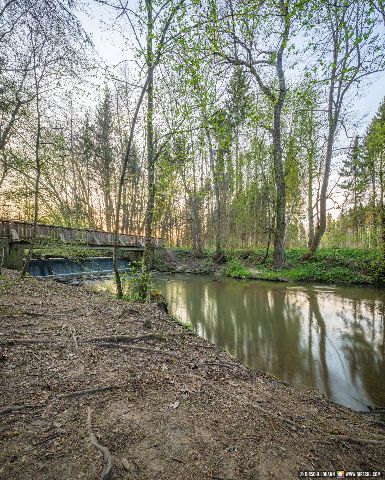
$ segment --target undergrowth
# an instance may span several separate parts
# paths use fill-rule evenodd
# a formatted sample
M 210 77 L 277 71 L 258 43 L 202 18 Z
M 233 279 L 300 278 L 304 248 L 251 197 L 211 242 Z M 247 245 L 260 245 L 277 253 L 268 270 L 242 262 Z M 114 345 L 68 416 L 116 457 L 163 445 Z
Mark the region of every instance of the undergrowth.
M 271 251 L 264 265 L 259 262 L 263 256 L 264 250 L 244 251 L 237 252 L 237 256 L 245 265 L 254 267 L 257 272 L 254 278 L 279 281 L 280 280 L 328 283 L 329 284 L 344 284 L 349 285 L 360 284 L 373 285 L 377 283 L 376 278 L 376 272 L 378 268 L 379 251 L 375 249 L 339 249 L 325 248 L 318 250 L 316 254 L 311 258 L 306 260 L 303 258 L 308 249 L 289 249 L 285 251 L 286 264 L 284 268 L 280 270 L 273 270 L 273 262 L 272 253 Z
M 238 259 L 234 258 L 232 258 L 228 263 L 225 269 L 225 274 L 230 277 L 234 278 L 243 279 L 247 279 L 251 278 L 251 274 L 250 270 L 243 265 L 241 263 Z
M 130 302 L 144 302 L 151 301 L 151 293 L 153 289 L 154 285 L 153 280 L 153 272 L 142 271 L 140 267 L 136 266 L 132 266 L 130 270 L 129 274 L 125 272 L 121 274 L 121 278 L 123 289 L 123 300 Z

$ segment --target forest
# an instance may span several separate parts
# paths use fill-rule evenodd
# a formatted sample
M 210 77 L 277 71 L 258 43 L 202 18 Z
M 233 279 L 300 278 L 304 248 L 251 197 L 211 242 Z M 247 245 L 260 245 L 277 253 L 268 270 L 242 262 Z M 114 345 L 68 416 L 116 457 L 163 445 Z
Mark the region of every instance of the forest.
M 158 0 L 133 1 L 97 0 L 88 3 L 72 0 L 2 0 L 0 14 L 0 188 L 1 194 L 0 217 L 10 219 L 129 233 L 146 236 L 145 265 L 152 265 L 151 236 L 163 237 L 169 246 L 191 248 L 197 256 L 209 248 L 219 260 L 225 251 L 237 249 L 263 249 L 265 258 L 272 251 L 272 267 L 277 270 L 285 266 L 285 250 L 302 247 L 304 259 L 313 257 L 320 247 L 375 249 L 379 279 L 383 278 L 385 265 L 385 112 L 383 72 L 385 65 L 385 10 L 383 0 L 352 1 Z M 357 100 L 372 90 L 378 110 L 370 115 Z M 94 32 L 103 29 L 103 45 L 93 40 Z
M 0 477 L 12 480 L 100 479 L 105 480 L 292 480 L 300 478 L 384 478 L 385 468 L 385 0 L 0 0 Z

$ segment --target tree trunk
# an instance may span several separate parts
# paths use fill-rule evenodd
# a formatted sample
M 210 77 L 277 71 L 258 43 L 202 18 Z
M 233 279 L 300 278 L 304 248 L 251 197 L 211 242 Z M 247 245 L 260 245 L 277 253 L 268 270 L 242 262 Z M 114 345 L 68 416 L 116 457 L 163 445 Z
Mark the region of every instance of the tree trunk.
M 274 171 L 276 187 L 276 213 L 275 211 L 276 221 L 274 241 L 273 266 L 275 269 L 279 269 L 283 268 L 285 262 L 284 249 L 286 226 L 286 185 L 283 164 L 281 138 L 281 111 L 283 103 L 283 97 L 282 100 L 277 102 L 274 112 L 273 144 L 274 150 Z
M 380 238 L 381 244 L 381 254 L 379 274 L 380 279 L 380 283 L 385 284 L 385 214 L 384 191 L 384 179 L 383 162 L 383 158 L 380 161 L 380 170 L 379 174 L 380 188 L 380 218 L 381 240 Z
M 221 203 L 219 181 L 218 177 L 218 173 L 216 163 L 214 157 L 214 152 L 211 139 L 210 133 L 206 129 L 206 134 L 208 142 L 209 152 L 210 167 L 212 172 L 214 188 L 215 202 L 215 256 L 219 258 L 222 254 L 222 247 L 221 234 L 222 224 L 221 220 L 222 216 L 221 209 Z
M 285 28 L 280 47 L 277 52 L 276 69 L 279 87 L 278 96 L 275 102 L 274 109 L 273 137 L 274 159 L 274 171 L 276 187 L 276 223 L 274 241 L 273 266 L 276 270 L 284 267 L 285 261 L 284 247 L 286 230 L 286 183 L 283 162 L 281 131 L 281 117 L 282 109 L 287 91 L 283 66 L 283 54 L 289 34 L 290 22 L 287 7 L 282 0 L 280 3 L 281 14 L 284 15 Z
M 147 59 L 148 75 L 147 104 L 147 118 L 146 122 L 147 134 L 147 204 L 145 220 L 145 248 L 143 256 L 143 270 L 148 271 L 152 268 L 154 248 L 152 241 L 152 227 L 155 199 L 155 169 L 154 146 L 154 129 L 153 122 L 154 100 L 154 74 L 153 51 L 153 29 L 152 6 L 152 0 L 146 0 L 147 16 Z
M 309 230 L 308 239 L 308 245 L 309 249 L 314 239 L 314 224 L 313 201 L 313 156 L 311 151 L 309 156 L 308 165 L 308 204 L 307 208 L 308 214 L 308 226 Z
M 327 216 L 327 191 L 329 182 L 334 140 L 335 130 L 334 117 L 329 123 L 329 128 L 326 153 L 325 158 L 324 172 L 323 177 L 319 200 L 319 220 L 315 230 L 314 237 L 309 249 L 309 254 L 311 255 L 315 253 L 326 230 Z
M 35 154 L 36 174 L 34 196 L 34 212 L 32 236 L 30 245 L 26 257 L 20 277 L 22 279 L 24 278 L 27 272 L 31 257 L 32 251 L 34 247 L 36 239 L 36 235 L 39 212 L 39 191 L 41 171 L 40 153 L 41 137 L 41 116 L 40 107 L 39 84 L 36 68 L 36 51 L 33 49 L 34 67 L 34 77 L 36 93 L 36 101 L 37 123 L 35 146 Z
M 120 276 L 118 268 L 118 244 L 120 228 L 120 214 L 122 202 L 122 196 L 125 180 L 128 162 L 131 152 L 135 128 L 140 108 L 147 90 L 148 79 L 147 77 L 145 83 L 143 86 L 135 109 L 130 128 L 130 132 L 124 157 L 119 182 L 115 209 L 114 228 L 113 262 L 113 268 L 116 284 L 117 296 L 120 300 L 123 296 L 123 290 Z

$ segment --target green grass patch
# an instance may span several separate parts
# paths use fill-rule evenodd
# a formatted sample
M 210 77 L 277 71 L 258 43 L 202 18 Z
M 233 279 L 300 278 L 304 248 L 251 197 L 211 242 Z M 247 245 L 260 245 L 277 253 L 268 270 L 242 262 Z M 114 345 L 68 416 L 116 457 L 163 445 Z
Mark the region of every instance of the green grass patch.
M 232 258 L 228 263 L 225 269 L 225 274 L 230 277 L 234 278 L 243 279 L 248 279 L 252 278 L 252 275 L 249 269 L 244 266 L 238 259 Z
M 380 264 L 380 249 L 356 249 L 342 248 L 338 249 L 326 248 L 319 249 L 314 257 L 307 260 L 303 258 L 308 249 L 289 249 L 285 251 L 286 267 L 281 270 L 274 270 L 271 251 L 264 265 L 260 263 L 264 255 L 264 249 L 246 250 L 235 250 L 231 252 L 232 258 L 225 269 L 225 274 L 234 278 L 251 278 L 249 267 L 258 272 L 251 276 L 255 278 L 276 281 L 310 282 L 316 283 L 355 285 L 378 285 L 378 271 Z

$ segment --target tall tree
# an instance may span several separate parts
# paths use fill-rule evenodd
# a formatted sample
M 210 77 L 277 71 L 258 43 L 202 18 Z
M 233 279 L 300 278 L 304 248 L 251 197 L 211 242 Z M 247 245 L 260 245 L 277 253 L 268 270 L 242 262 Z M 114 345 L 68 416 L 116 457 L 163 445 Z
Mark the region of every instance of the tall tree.
M 114 174 L 113 165 L 115 155 L 113 141 L 113 133 L 114 131 L 111 93 L 107 85 L 104 90 L 103 97 L 101 102 L 97 109 L 96 116 L 95 131 L 96 135 L 95 156 L 96 167 L 99 174 L 104 200 L 105 227 L 108 231 L 112 230 L 114 210 L 113 201 L 114 191 L 113 180 Z
M 309 256 L 315 253 L 326 230 L 327 220 L 327 202 L 329 182 L 331 171 L 334 145 L 340 124 L 343 107 L 348 94 L 352 87 L 369 75 L 384 67 L 384 58 L 380 48 L 382 40 L 376 29 L 376 18 L 373 14 L 369 5 L 364 2 L 344 0 L 337 3 L 326 0 L 318 3 L 310 15 L 315 15 L 319 25 L 319 35 L 317 39 L 317 44 L 312 43 L 313 48 L 320 50 L 319 64 L 323 75 L 323 80 L 328 87 L 327 98 L 327 117 L 328 127 L 326 145 L 323 167 L 323 174 L 318 204 L 319 217 L 312 242 L 309 247 Z M 314 18 L 310 20 L 314 25 Z
M 227 18 L 231 19 L 227 23 L 223 33 L 223 22 L 218 22 L 218 9 L 213 9 L 213 21 L 215 25 L 215 31 L 212 35 L 212 43 L 217 47 L 215 53 L 228 63 L 237 67 L 241 66 L 247 69 L 255 80 L 259 89 L 266 97 L 270 103 L 273 113 L 273 125 L 268 127 L 273 139 L 274 172 L 276 188 L 274 243 L 274 268 L 281 269 L 285 264 L 284 247 L 286 228 L 286 186 L 283 157 L 282 134 L 282 111 L 287 91 L 285 73 L 283 64 L 284 54 L 287 48 L 294 14 L 284 0 L 280 0 L 267 3 L 260 6 L 252 2 L 243 2 L 239 5 L 240 11 L 235 10 L 234 1 L 229 1 Z M 275 48 L 273 45 L 267 50 L 258 46 L 259 35 L 261 18 L 267 23 L 275 18 L 279 18 L 278 35 Z M 273 82 L 269 82 L 263 68 L 273 67 L 275 74 Z M 224 44 L 217 37 L 222 34 L 224 38 L 228 37 L 228 42 Z M 252 22 L 248 19 L 251 14 Z

